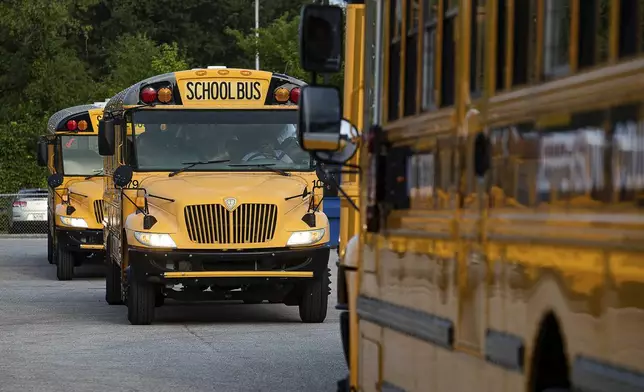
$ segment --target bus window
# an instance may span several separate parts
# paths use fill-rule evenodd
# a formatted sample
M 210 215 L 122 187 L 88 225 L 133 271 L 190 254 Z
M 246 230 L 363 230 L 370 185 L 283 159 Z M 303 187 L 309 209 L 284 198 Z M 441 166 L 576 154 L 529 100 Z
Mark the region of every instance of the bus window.
M 545 9 L 544 28 L 545 33 L 544 38 L 543 72 L 546 79 L 550 79 L 567 74 L 570 69 L 569 56 L 571 17 L 570 0 L 545 0 L 544 5 Z
M 62 152 L 62 159 L 63 171 L 65 175 L 91 175 L 102 169 L 103 161 L 102 157 L 98 153 L 98 140 L 96 136 L 61 136 Z
M 401 41 L 402 19 L 402 0 L 391 0 L 389 14 L 389 51 L 388 65 L 389 69 L 388 78 L 388 92 L 387 103 L 388 121 L 396 120 L 399 116 L 398 110 L 398 106 L 400 99 L 400 61 Z
M 436 38 L 437 16 L 438 3 L 437 0 L 424 0 L 423 9 L 424 16 L 423 39 L 422 79 L 422 110 L 428 110 L 436 108 L 435 99 L 435 85 L 436 63 Z

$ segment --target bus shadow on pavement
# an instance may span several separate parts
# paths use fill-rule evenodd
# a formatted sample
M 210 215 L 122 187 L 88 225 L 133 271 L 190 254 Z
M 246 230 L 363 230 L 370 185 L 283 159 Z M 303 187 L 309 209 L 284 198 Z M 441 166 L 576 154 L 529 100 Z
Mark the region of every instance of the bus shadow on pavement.
M 259 304 L 245 304 L 241 302 L 211 302 L 191 303 L 168 300 L 164 306 L 156 309 L 156 316 L 155 325 L 170 325 L 178 323 L 185 324 L 237 324 L 272 323 L 300 323 L 297 306 L 287 306 L 283 304 L 274 304 L 266 302 Z

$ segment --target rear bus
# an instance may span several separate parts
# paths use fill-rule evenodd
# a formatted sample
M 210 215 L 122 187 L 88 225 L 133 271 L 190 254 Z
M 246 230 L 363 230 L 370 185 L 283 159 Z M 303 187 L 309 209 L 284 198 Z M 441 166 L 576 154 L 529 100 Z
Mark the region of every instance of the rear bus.
M 99 119 L 102 115 L 105 102 L 76 106 L 59 111 L 50 118 L 48 124 L 48 134 L 40 139 L 38 147 L 38 164 L 47 167 L 50 174 L 48 178 L 49 191 L 47 212 L 48 238 L 48 261 L 57 266 L 57 280 L 71 280 L 76 266 L 91 260 L 103 261 L 104 254 L 103 239 L 103 224 L 102 175 L 103 159 L 98 153 L 97 132 Z

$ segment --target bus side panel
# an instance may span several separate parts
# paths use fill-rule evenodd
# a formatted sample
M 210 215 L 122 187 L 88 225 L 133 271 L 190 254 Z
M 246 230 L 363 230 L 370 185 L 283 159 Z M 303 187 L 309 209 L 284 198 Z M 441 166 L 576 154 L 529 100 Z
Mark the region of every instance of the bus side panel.
M 621 107 L 572 116 L 571 123 L 539 129 L 531 124 L 515 125 L 491 131 L 494 155 L 488 186 L 488 217 L 486 235 L 490 242 L 487 255 L 491 262 L 489 329 L 507 334 L 521 340 L 525 348 L 525 371 L 535 380 L 544 375 L 530 359 L 544 348 L 537 338 L 546 331 L 559 333 L 563 342 L 559 350 L 566 356 L 572 374 L 576 374 L 580 361 L 597 361 L 615 369 L 643 371 L 644 346 L 636 331 L 644 324 L 644 266 L 639 260 L 644 249 L 644 219 L 638 198 L 643 183 L 635 181 L 637 160 L 621 149 L 633 148 L 618 140 L 621 131 L 633 146 L 633 138 L 639 138 L 636 110 Z

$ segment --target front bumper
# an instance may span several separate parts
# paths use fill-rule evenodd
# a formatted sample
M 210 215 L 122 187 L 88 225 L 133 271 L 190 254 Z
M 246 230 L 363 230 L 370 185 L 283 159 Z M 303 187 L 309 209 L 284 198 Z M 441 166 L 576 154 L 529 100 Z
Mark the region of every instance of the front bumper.
M 91 253 L 104 252 L 103 235 L 103 229 L 83 229 L 79 230 L 56 228 L 57 242 L 71 252 L 89 252 Z
M 185 281 L 198 281 L 202 283 L 223 279 L 233 279 L 237 281 L 251 283 L 259 279 L 263 281 L 294 279 L 309 279 L 318 277 L 327 272 L 329 249 L 328 245 L 314 248 L 300 249 L 260 249 L 249 251 L 197 251 L 187 250 L 157 251 L 153 249 L 134 247 L 129 248 L 129 264 L 128 279 L 156 283 L 173 284 Z

